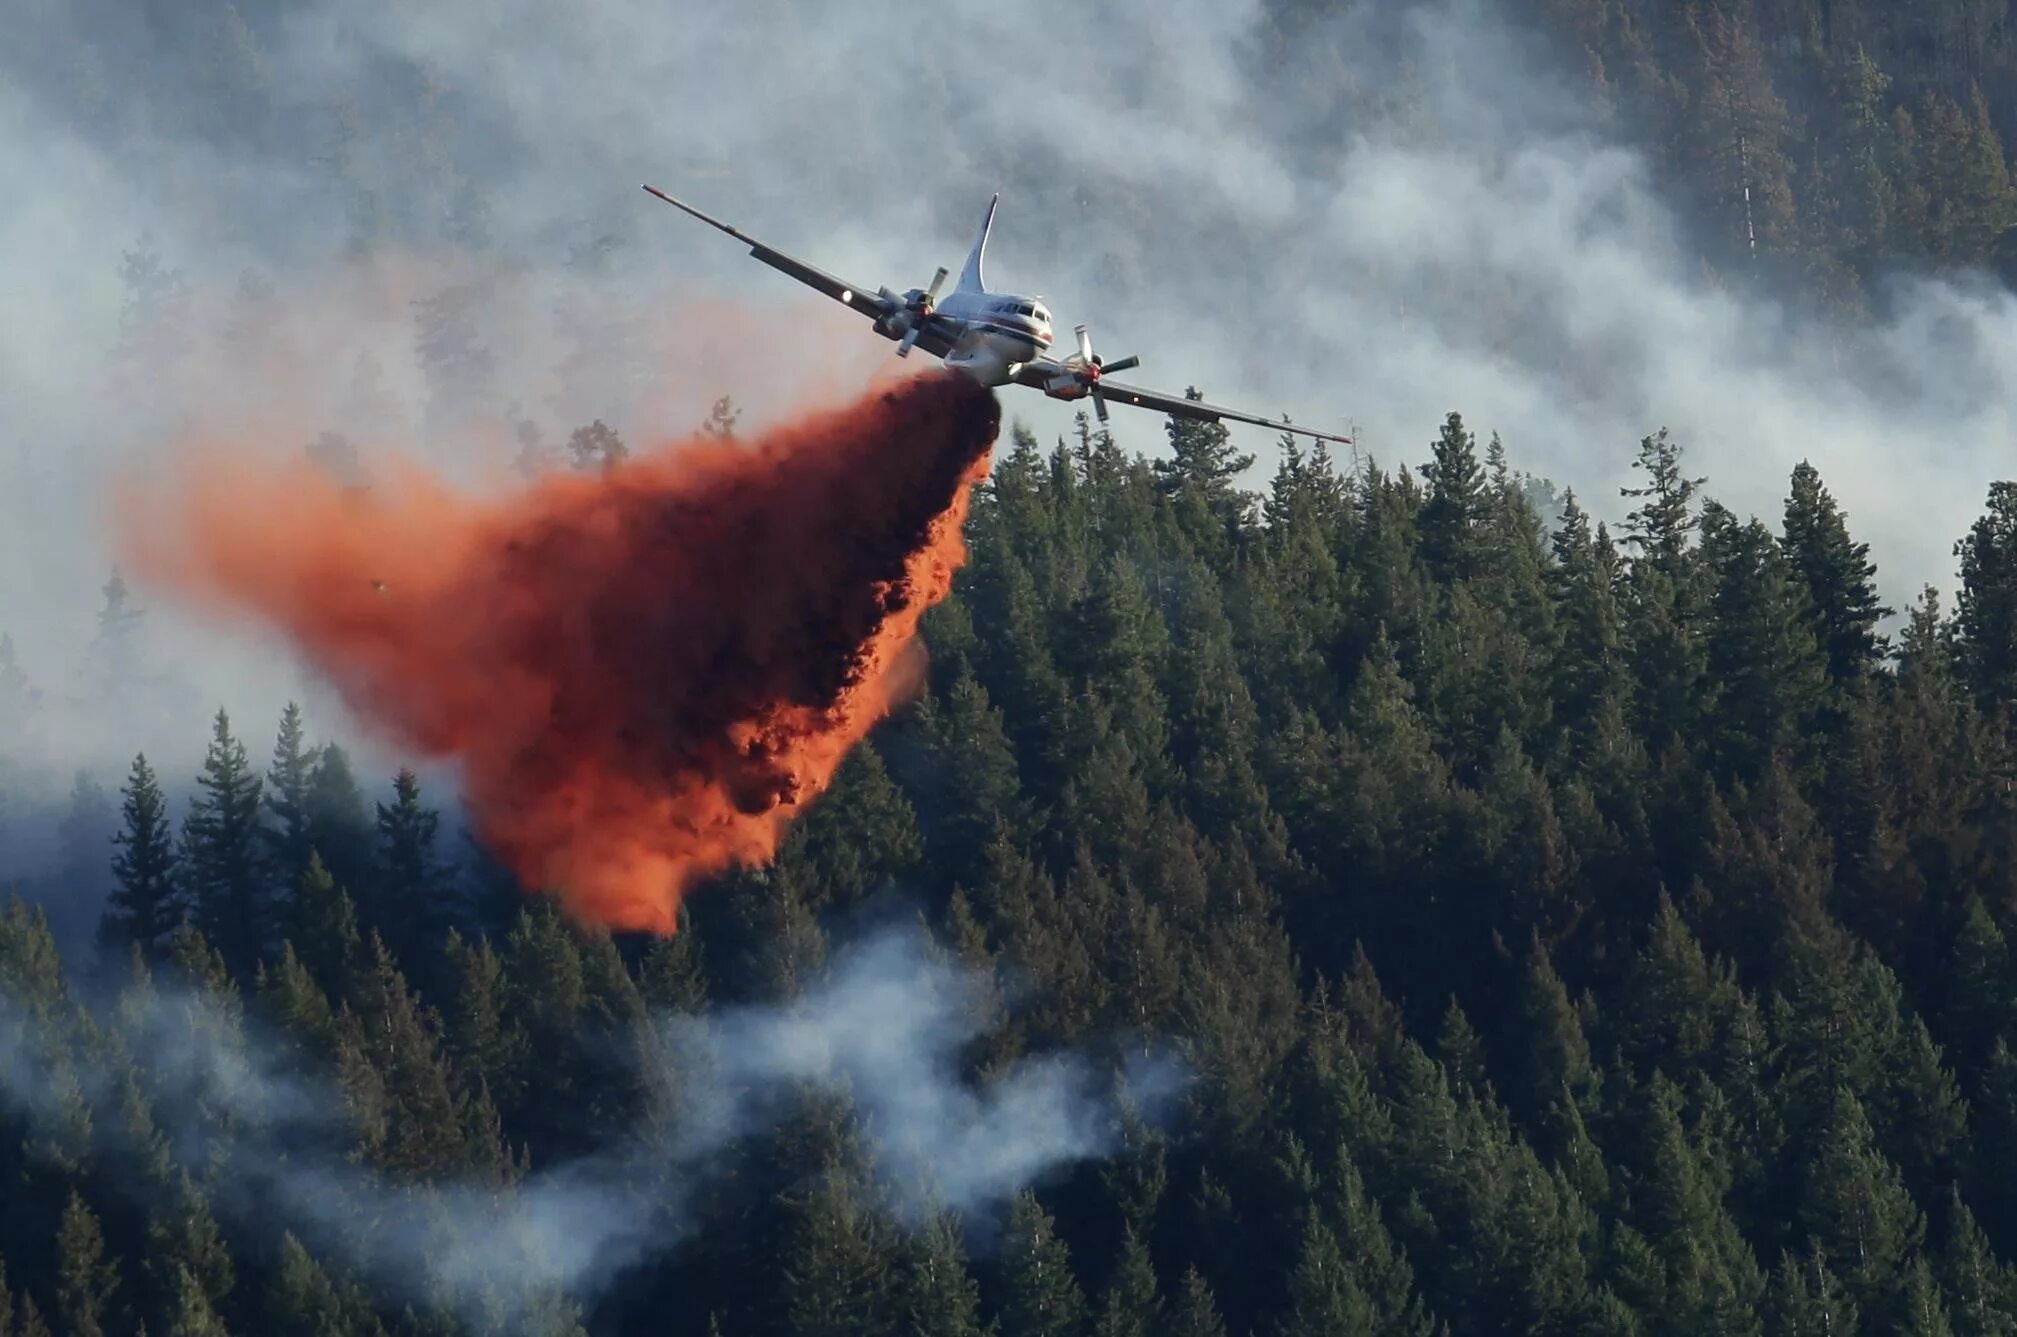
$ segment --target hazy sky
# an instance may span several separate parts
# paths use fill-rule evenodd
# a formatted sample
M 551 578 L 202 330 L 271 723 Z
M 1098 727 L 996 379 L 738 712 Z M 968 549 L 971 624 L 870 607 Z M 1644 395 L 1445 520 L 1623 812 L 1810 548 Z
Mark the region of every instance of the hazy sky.
M 1146 25 L 1117 3 L 1074 5 L 1067 21 L 979 3 L 845 9 L 776 0 L 703 10 L 634 1 L 408 5 L 376 0 L 244 8 L 251 45 L 228 24 L 126 25 L 53 0 L 19 0 L 16 79 L 0 80 L 0 169 L 14 186 L 0 216 L 0 622 L 41 684 L 57 696 L 72 677 L 111 558 L 102 502 L 119 469 L 172 466 L 179 432 L 298 451 L 321 430 L 376 418 L 366 444 L 411 450 L 486 487 L 506 481 L 515 443 L 504 421 L 444 427 L 416 355 L 414 302 L 471 281 L 485 404 L 538 422 L 550 444 L 599 413 L 639 440 L 687 430 L 722 390 L 744 402 L 748 426 L 847 391 L 890 360 L 890 345 L 637 187 L 647 179 L 858 283 L 905 288 L 958 263 L 990 192 L 1004 193 L 988 264 L 993 285 L 1043 294 L 1063 328 L 1088 320 L 1102 353 L 1143 357 L 1137 380 L 1319 425 L 1349 424 L 1384 462 L 1419 462 L 1447 410 L 1504 437 L 1516 466 L 1549 476 L 1614 517 L 1638 437 L 1668 426 L 1724 502 L 1776 519 L 1792 465 L 1811 457 L 1873 549 L 1891 603 L 1953 576 L 1951 549 L 2008 463 L 2017 309 L 2006 292 L 1950 282 L 1907 282 L 1885 324 L 1850 338 L 1794 319 L 1766 298 L 1705 287 L 1639 157 L 1599 128 L 1544 44 L 1477 0 L 1365 7 L 1283 36 L 1253 0 L 1175 0 Z M 138 745 L 168 752 L 163 769 L 194 764 L 208 709 L 228 703 L 262 748 L 281 701 L 308 692 L 283 644 L 241 629 L 191 626 L 144 591 L 163 688 L 130 718 L 52 707 L 40 754 L 62 782 L 77 761 L 119 772 Z M 121 254 L 145 236 L 191 286 L 189 341 L 173 372 L 121 391 L 104 366 L 120 337 Z M 419 240 L 346 264 L 357 209 L 327 169 L 345 104 L 364 107 L 348 171 Z M 285 115 L 254 125 L 175 111 L 188 88 L 256 89 Z M 432 111 L 370 124 L 401 69 L 427 71 Z M 248 270 L 273 288 L 272 318 L 231 342 L 235 292 Z M 1047 439 L 1069 427 L 1071 410 L 1015 389 L 1004 404 Z M 1155 449 L 1161 419 L 1115 411 L 1124 445 Z M 1277 459 L 1271 432 L 1241 428 L 1259 486 Z M 436 113 L 462 127 L 437 150 L 421 132 Z M 320 731 L 343 727 L 328 701 L 309 697 Z

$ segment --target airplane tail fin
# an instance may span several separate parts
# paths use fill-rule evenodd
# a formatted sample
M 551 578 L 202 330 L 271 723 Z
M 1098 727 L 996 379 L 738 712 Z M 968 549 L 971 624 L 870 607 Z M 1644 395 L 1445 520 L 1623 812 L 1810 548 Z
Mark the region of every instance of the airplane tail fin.
M 981 223 L 979 232 L 962 269 L 956 290 L 966 292 L 986 292 L 982 270 L 984 253 L 999 197 L 998 191 L 992 198 Z

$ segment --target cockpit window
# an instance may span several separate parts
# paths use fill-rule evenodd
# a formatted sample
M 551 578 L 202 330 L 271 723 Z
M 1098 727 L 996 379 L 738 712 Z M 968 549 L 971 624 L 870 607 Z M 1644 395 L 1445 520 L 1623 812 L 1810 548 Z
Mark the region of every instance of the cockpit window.
M 1033 306 L 1029 304 L 1021 304 L 1018 309 L 1018 314 L 1026 317 L 1033 316 L 1035 313 Z

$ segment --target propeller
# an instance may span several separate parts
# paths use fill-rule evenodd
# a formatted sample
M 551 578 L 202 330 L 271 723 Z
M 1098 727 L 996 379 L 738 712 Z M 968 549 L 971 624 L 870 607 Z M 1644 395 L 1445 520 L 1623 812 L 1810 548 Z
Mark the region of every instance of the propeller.
M 1105 364 L 1094 351 L 1088 327 L 1082 324 L 1075 326 L 1077 353 L 1072 370 L 1079 382 L 1087 388 L 1094 403 L 1096 415 L 1102 424 L 1108 423 L 1108 408 L 1100 386 L 1101 377 L 1108 371 L 1124 371 L 1140 365 L 1140 357 L 1133 355 Z
M 949 272 L 944 266 L 937 269 L 929 288 L 913 302 L 909 304 L 910 322 L 896 352 L 899 357 L 907 357 L 920 335 L 923 327 L 933 313 L 936 297 Z

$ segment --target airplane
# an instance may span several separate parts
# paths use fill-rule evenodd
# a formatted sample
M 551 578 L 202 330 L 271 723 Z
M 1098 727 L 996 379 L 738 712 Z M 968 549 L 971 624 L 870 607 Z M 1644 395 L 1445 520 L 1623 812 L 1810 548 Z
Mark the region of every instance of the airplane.
M 1041 297 L 989 291 L 983 277 L 983 259 L 1000 195 L 992 198 L 954 289 L 938 300 L 948 271 L 940 266 L 928 287 L 897 294 L 882 286 L 872 293 L 782 252 L 647 183 L 644 191 L 750 246 L 750 255 L 872 319 L 875 332 L 896 342 L 899 358 L 918 347 L 993 389 L 1012 384 L 1039 389 L 1049 397 L 1068 402 L 1090 398 L 1101 424 L 1109 422 L 1108 402 L 1141 407 L 1185 419 L 1210 422 L 1229 419 L 1349 445 L 1351 437 L 1252 415 L 1186 396 L 1179 397 L 1105 379 L 1108 374 L 1140 365 L 1134 355 L 1106 363 L 1095 353 L 1086 324 L 1075 326 L 1076 350 L 1061 358 L 1050 355 L 1054 340 L 1050 311 Z

